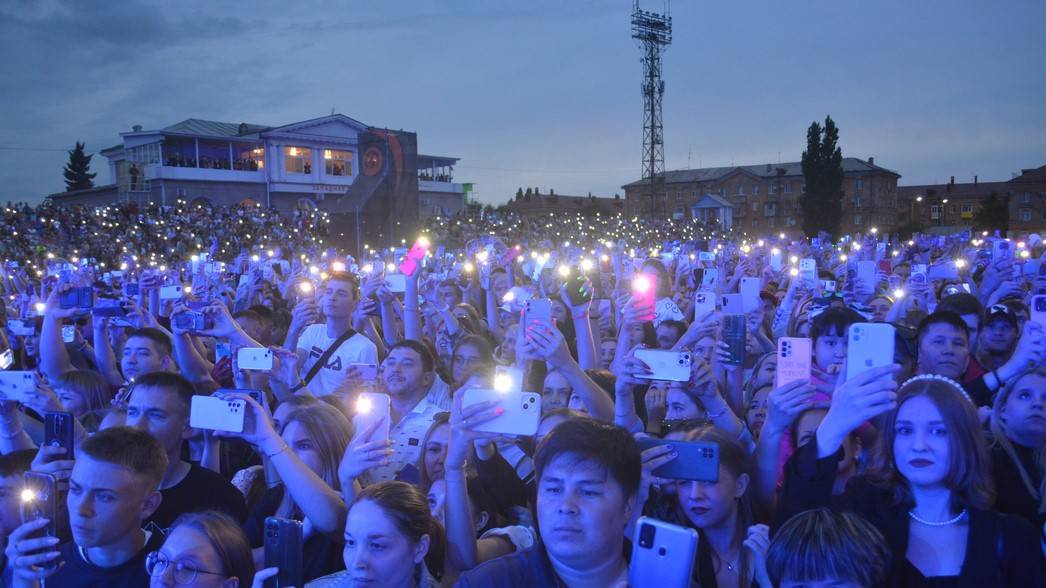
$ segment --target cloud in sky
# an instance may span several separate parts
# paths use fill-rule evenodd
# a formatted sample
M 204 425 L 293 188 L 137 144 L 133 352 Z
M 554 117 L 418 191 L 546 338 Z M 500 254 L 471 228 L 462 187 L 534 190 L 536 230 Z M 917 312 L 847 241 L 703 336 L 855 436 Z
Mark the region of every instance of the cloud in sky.
M 521 185 L 566 193 L 611 195 L 640 174 L 641 111 L 639 50 L 629 36 L 629 1 L 494 3 L 477 0 L 362 3 L 274 2 L 229 3 L 79 0 L 8 0 L 0 8 L 0 200 L 36 200 L 63 187 L 60 170 L 74 141 L 85 140 L 92 151 L 113 145 L 133 123 L 156 129 L 189 117 L 277 125 L 338 111 L 369 124 L 417 131 L 422 152 L 462 157 L 456 178 L 475 182 L 481 199 L 503 202 Z M 969 178 L 1008 179 L 1013 171 L 1046 163 L 1046 3 L 1031 1 L 994 4 L 965 0 L 933 5 L 896 1 L 856 4 L 829 2 L 782 3 L 761 0 L 739 3 L 674 3 L 674 42 L 664 57 L 666 168 L 675 168 L 798 160 L 808 123 L 830 113 L 840 126 L 844 155 L 868 157 L 901 173 L 908 184 Z M 101 181 L 107 178 L 103 157 L 93 161 Z

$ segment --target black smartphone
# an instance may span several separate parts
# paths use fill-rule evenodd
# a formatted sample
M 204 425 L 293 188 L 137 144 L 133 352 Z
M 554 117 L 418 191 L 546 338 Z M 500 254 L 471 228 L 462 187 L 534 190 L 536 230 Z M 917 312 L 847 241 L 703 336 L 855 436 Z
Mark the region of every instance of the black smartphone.
M 136 296 L 140 295 L 140 283 L 125 283 L 123 289 L 124 295 L 129 297 Z
M 582 274 L 575 274 L 567 281 L 565 290 L 571 306 L 577 306 L 583 303 L 591 301 L 594 295 L 587 285 L 585 276 Z
M 304 587 L 303 553 L 303 528 L 302 523 L 295 520 L 275 517 L 266 517 L 264 527 L 264 547 L 265 567 L 276 567 L 280 570 L 277 575 L 264 581 L 264 588 L 275 588 Z
M 68 412 L 59 412 L 46 412 L 44 416 L 44 444 L 57 447 L 61 447 L 65 449 L 65 455 L 58 459 L 72 459 L 73 455 L 74 429 L 74 418 L 72 414 Z
M 194 311 L 188 311 L 174 316 L 174 326 L 179 329 L 191 332 L 198 332 L 213 328 L 213 319 L 208 315 Z
M 60 308 L 65 309 L 79 308 L 82 309 L 89 309 L 93 307 L 94 297 L 93 289 L 89 286 L 85 287 L 78 287 L 72 288 L 60 294 L 59 299 Z
M 729 348 L 730 358 L 729 365 L 743 365 L 745 361 L 746 337 L 747 324 L 745 315 L 739 314 L 723 315 L 722 340 L 728 344 Z
M 49 521 L 48 525 L 42 529 L 33 533 L 33 538 L 50 537 L 62 538 L 59 503 L 60 499 L 56 478 L 49 474 L 34 472 L 24 472 L 24 488 L 20 497 L 20 510 L 21 520 L 23 524 L 44 518 Z M 57 558 L 39 566 L 48 569 L 55 569 L 61 561 Z

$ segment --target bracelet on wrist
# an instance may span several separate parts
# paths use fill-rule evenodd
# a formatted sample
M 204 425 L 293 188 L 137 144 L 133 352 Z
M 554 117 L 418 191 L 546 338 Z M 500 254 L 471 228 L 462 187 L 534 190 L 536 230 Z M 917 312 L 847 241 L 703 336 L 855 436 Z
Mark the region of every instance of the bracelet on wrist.
M 264 452 L 263 448 L 263 452 L 266 458 L 272 458 L 284 452 L 288 449 L 288 444 L 281 442 L 279 449 L 271 453 Z

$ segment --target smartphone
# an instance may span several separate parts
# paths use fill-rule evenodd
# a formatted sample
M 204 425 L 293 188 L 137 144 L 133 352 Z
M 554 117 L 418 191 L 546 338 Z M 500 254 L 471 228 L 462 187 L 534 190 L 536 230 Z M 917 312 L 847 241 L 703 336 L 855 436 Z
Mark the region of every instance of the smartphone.
M 804 258 L 799 261 L 799 278 L 811 288 L 815 286 L 817 277 L 817 270 L 816 261 L 812 258 Z
M 224 358 L 229 357 L 232 355 L 230 342 L 226 341 L 217 341 L 215 344 L 215 361 L 216 363 Z
M 194 395 L 191 400 L 190 415 L 190 426 L 194 428 L 243 433 L 246 402 L 237 398 L 222 398 L 215 396 Z
M 74 418 L 71 413 L 55 411 L 56 412 L 46 412 L 44 416 L 44 445 L 60 447 L 66 450 L 64 456 L 57 459 L 72 459 L 73 455 L 74 439 Z
M 271 415 L 271 412 L 267 397 L 264 391 L 256 389 L 236 388 L 220 388 L 213 393 L 213 397 L 221 397 L 228 394 L 244 394 L 251 397 L 256 402 L 265 409 L 266 412 Z
M 632 303 L 634 307 L 650 307 L 650 312 L 637 318 L 641 321 L 652 321 L 655 317 L 654 308 L 656 304 L 657 290 L 657 277 L 653 274 L 640 273 L 635 275 L 632 281 L 633 300 Z
M 159 289 L 159 298 L 162 300 L 173 300 L 182 298 L 183 294 L 183 289 L 181 285 L 174 285 L 170 286 L 164 286 Z
M 892 273 L 892 263 L 890 259 L 883 259 L 878 262 L 878 270 L 888 275 Z
M 385 281 L 390 292 L 395 293 L 404 293 L 406 289 L 406 276 L 402 274 L 389 274 L 385 276 Z
M 94 292 L 92 287 L 89 286 L 85 287 L 77 287 L 69 289 L 59 295 L 59 304 L 61 309 L 71 309 L 75 308 L 82 309 L 89 309 L 93 307 L 94 301 Z
M 377 378 L 378 365 L 373 363 L 350 363 L 350 368 L 355 367 L 361 374 L 362 380 L 369 382 L 374 382 Z
M 741 279 L 739 291 L 742 299 L 743 312 L 748 313 L 753 312 L 758 309 L 760 303 L 761 279 L 756 277 L 745 277 Z
M 389 439 L 391 424 L 391 399 L 388 395 L 383 393 L 361 392 L 358 396 L 355 404 L 353 421 L 355 431 L 362 432 L 378 421 L 382 421 L 374 433 L 369 440 Z
M 245 347 L 239 349 L 237 353 L 237 365 L 239 369 L 250 370 L 259 370 L 264 371 L 272 369 L 273 363 L 272 350 L 265 348 L 251 348 Z
M 725 294 L 721 300 L 721 310 L 727 314 L 744 314 L 744 302 L 741 294 Z
M 62 538 L 62 520 L 64 508 L 59 508 L 60 504 L 64 505 L 55 477 L 49 474 L 28 471 L 23 474 L 24 487 L 20 497 L 20 510 L 21 520 L 23 524 L 44 518 L 49 521 L 47 526 L 33 534 L 33 538 L 50 537 Z M 61 558 L 56 558 L 44 565 L 48 569 L 53 569 L 59 565 Z
M 463 408 L 487 401 L 499 401 L 499 407 L 505 410 L 501 415 L 481 425 L 477 425 L 474 429 L 478 431 L 519 436 L 531 436 L 536 435 L 541 416 L 541 394 L 518 390 L 501 391 L 493 389 L 467 388 L 463 393 L 462 404 Z
M 718 277 L 718 269 L 714 268 L 705 268 L 703 273 L 701 282 L 699 282 L 698 288 L 701 290 L 710 291 L 714 291 Z
M 14 362 L 14 355 L 13 350 L 9 348 L 0 354 L 0 370 L 5 370 L 9 368 Z
M 29 371 L 0 371 L 0 397 L 10 400 L 14 400 L 25 404 L 30 394 L 35 392 L 36 385 L 33 372 Z
M 992 258 L 994 262 L 1002 259 L 1012 259 L 1013 253 L 1011 242 L 1008 240 L 1002 239 L 998 239 L 993 242 L 992 251 Z
M 699 536 L 695 529 L 675 525 L 656 519 L 643 516 L 637 520 L 633 542 L 633 548 L 629 565 L 629 586 L 689 586 L 696 560 Z
M 698 260 L 702 262 L 716 262 L 716 254 L 713 252 L 708 252 L 702 251 L 698 253 Z
M 140 285 L 137 283 L 126 283 L 123 287 L 123 292 L 125 296 L 130 297 L 140 296 Z
M 515 392 L 522 391 L 524 376 L 523 370 L 513 367 L 500 365 L 495 367 L 494 389 L 501 392 Z
M 801 338 L 783 337 L 778 340 L 777 353 L 777 366 L 775 374 L 775 389 L 792 382 L 799 381 L 809 381 L 811 376 L 812 352 L 812 340 L 808 338 Z
M 175 316 L 173 322 L 173 326 L 178 329 L 191 332 L 198 332 L 213 328 L 213 319 L 208 315 L 201 312 L 193 311 L 179 313 Z
M 820 283 L 821 287 L 821 291 L 825 293 L 833 293 L 837 291 L 837 282 L 833 280 L 821 280 Z
M 63 325 L 61 330 L 62 334 L 62 339 L 64 343 L 71 343 L 75 340 L 75 336 L 76 328 L 74 325 Z
M 634 357 L 644 362 L 652 370 L 650 375 L 637 375 L 637 378 L 652 380 L 686 382 L 690 380 L 692 360 L 692 354 L 688 351 L 674 351 L 655 349 L 635 349 Z
M 121 304 L 107 304 L 105 305 L 97 305 L 92 308 L 91 315 L 97 317 L 127 317 L 127 310 Z M 108 299 L 98 299 L 99 302 Z
M 717 482 L 719 470 L 719 447 L 716 443 L 697 441 L 682 441 L 662 439 L 651 437 L 643 437 L 636 440 L 641 450 L 663 445 L 670 445 L 677 451 L 677 457 L 653 470 L 653 475 L 664 478 L 710 482 Z
M 593 296 L 592 292 L 588 287 L 586 278 L 583 273 L 576 273 L 567 280 L 565 286 L 565 292 L 572 306 L 577 306 L 583 303 L 591 301 Z
M 694 318 L 696 320 L 701 317 L 713 313 L 716 309 L 716 301 L 714 293 L 699 291 L 695 293 Z
M 429 240 L 424 237 L 420 237 L 414 244 L 408 252 L 399 267 L 399 271 L 406 276 L 413 276 L 422 263 L 429 250 L 430 246 Z
M 860 260 L 857 265 L 857 278 L 859 279 L 867 285 L 874 287 L 876 280 L 877 266 L 874 261 L 866 260 Z
M 746 339 L 747 331 L 746 317 L 742 314 L 725 314 L 722 318 L 722 339 L 729 347 L 730 359 L 728 365 L 743 365 L 745 360 Z
M 782 251 L 778 249 L 772 249 L 770 253 L 769 262 L 770 265 L 773 270 L 779 272 L 783 269 L 783 263 L 784 255 Z
M 264 588 L 299 588 L 304 586 L 303 545 L 303 526 L 301 522 L 290 519 L 274 517 L 266 517 L 264 527 L 264 558 L 266 567 L 276 567 L 280 570 L 277 575 L 264 581 Z
M 889 323 L 854 323 L 849 328 L 846 368 L 847 380 L 853 379 L 857 375 L 872 368 L 894 364 L 895 328 Z
M 36 324 L 34 320 L 12 319 L 7 320 L 7 327 L 13 336 L 33 336 L 36 332 Z
M 523 328 L 530 326 L 534 321 L 549 325 L 553 325 L 552 314 L 551 300 L 544 298 L 531 298 L 524 303 Z
M 927 278 L 927 264 L 912 264 L 909 281 L 915 283 L 925 283 Z
M 1042 294 L 1038 294 L 1033 296 L 1030 304 L 1031 312 L 1030 320 L 1039 324 L 1046 328 L 1046 295 Z

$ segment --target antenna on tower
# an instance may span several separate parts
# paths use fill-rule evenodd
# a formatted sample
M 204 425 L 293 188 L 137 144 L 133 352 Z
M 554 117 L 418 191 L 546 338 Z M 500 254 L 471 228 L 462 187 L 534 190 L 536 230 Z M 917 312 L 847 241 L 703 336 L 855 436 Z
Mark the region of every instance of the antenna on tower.
M 658 184 L 664 182 L 664 150 L 662 112 L 662 98 L 664 91 L 664 82 L 661 75 L 661 55 L 672 41 L 672 20 L 669 14 L 669 3 L 665 3 L 664 14 L 641 10 L 639 4 L 639 0 L 634 0 L 634 7 L 631 20 L 632 28 L 632 38 L 640 42 L 643 53 L 642 61 L 644 70 L 641 88 L 644 100 L 642 179 L 648 180 L 650 195 L 650 215 L 654 215 L 656 211 L 656 189 Z

